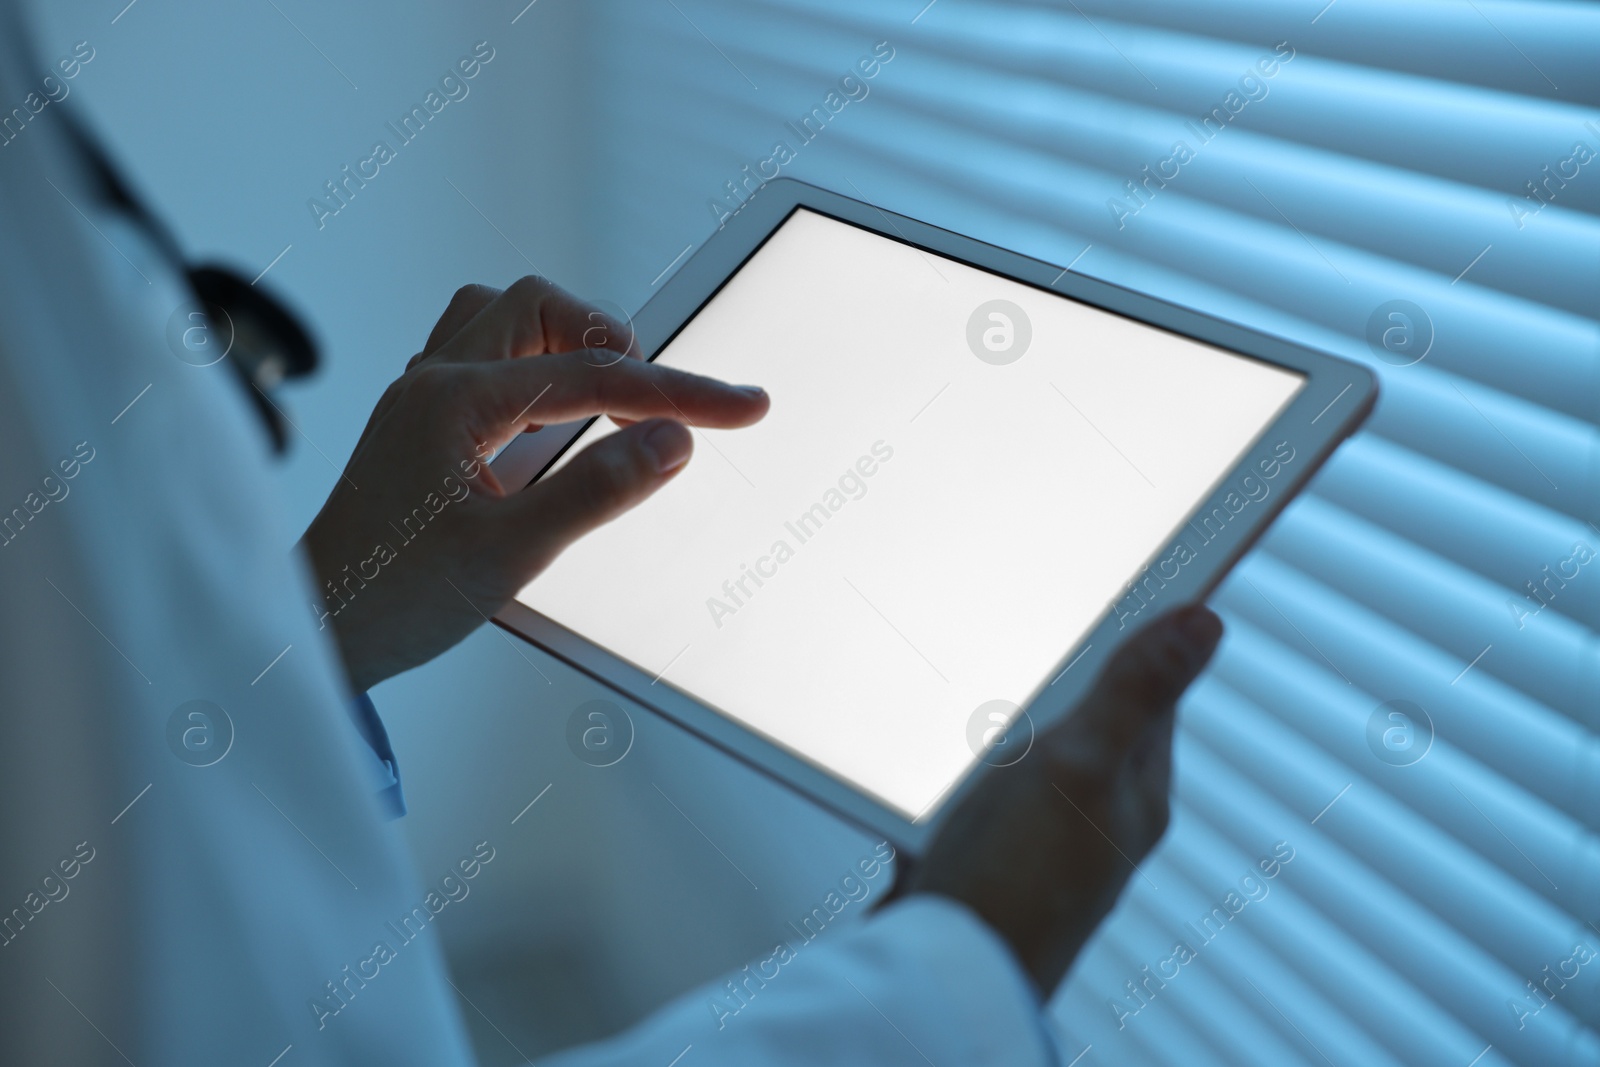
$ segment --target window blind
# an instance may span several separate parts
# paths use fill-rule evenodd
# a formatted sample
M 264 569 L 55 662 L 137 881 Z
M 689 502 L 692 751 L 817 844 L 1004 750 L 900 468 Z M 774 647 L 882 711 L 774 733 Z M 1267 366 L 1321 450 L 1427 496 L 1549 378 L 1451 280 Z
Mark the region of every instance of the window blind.
M 1420 0 L 916 2 L 674 0 L 590 5 L 586 25 L 595 181 L 582 207 L 598 258 L 631 280 L 616 299 L 637 307 L 739 199 L 740 184 L 785 141 L 786 173 L 1003 246 L 1370 364 L 1383 380 L 1380 408 L 1213 598 L 1230 630 L 1215 663 L 1181 708 L 1173 828 L 1050 1006 L 1064 1048 L 1084 1064 L 1589 1065 L 1600 1063 L 1600 314 L 1600 13 L 1594 4 Z M 793 127 L 881 40 L 895 56 L 807 142 Z M 1380 742 L 1401 707 L 1419 743 L 1402 759 Z

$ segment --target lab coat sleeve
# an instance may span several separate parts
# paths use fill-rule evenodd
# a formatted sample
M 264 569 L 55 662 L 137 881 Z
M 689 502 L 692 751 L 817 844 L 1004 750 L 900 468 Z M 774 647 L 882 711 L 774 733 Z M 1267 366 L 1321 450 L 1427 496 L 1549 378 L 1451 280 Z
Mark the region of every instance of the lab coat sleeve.
M 697 1067 L 863 1063 L 886 1067 L 938 1065 L 1032 1067 L 1063 1063 L 1034 990 L 997 936 L 964 906 L 943 897 L 915 896 L 892 905 L 865 922 L 811 942 L 787 943 L 742 969 L 680 997 L 631 1030 L 611 1040 L 540 1060 L 544 1067 L 628 1067 L 692 1062 Z
M 419 883 L 397 823 L 383 821 L 376 756 L 350 719 L 348 689 L 334 645 L 310 608 L 316 593 L 279 499 L 264 432 L 227 365 L 193 366 L 175 352 L 168 326 L 190 322 L 193 294 L 153 240 L 113 205 L 65 134 L 63 110 L 83 102 L 73 97 L 43 105 L 0 148 L 0 721 L 0 1064 L 325 1065 L 473 1062 L 434 926 L 444 898 Z M 19 55 L 18 6 L 0 2 L 0 101 L 26 100 L 41 65 Z M 478 836 L 463 829 L 459 855 L 473 854 Z

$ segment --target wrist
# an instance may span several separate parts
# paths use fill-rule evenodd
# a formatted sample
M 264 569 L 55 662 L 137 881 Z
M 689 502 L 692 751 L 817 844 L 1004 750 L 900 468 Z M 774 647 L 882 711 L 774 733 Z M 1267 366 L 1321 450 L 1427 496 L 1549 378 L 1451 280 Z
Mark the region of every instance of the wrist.
M 373 667 L 373 657 L 364 654 L 360 613 L 352 597 L 340 595 L 338 568 L 330 563 L 331 555 L 318 535 L 315 520 L 296 547 L 303 555 L 308 565 L 313 586 L 312 611 L 317 620 L 318 630 L 329 635 L 337 651 L 352 689 L 356 693 L 364 693 L 388 676 Z
M 883 905 L 886 909 L 898 900 L 933 896 L 960 906 L 975 918 L 1004 946 L 1042 1004 L 1055 992 L 1096 927 L 1104 911 L 1092 909 L 1089 915 L 1067 917 L 1049 900 L 1034 894 L 1019 895 L 1005 888 L 943 883 L 934 879 L 924 879 L 913 876 L 903 885 L 897 885 Z

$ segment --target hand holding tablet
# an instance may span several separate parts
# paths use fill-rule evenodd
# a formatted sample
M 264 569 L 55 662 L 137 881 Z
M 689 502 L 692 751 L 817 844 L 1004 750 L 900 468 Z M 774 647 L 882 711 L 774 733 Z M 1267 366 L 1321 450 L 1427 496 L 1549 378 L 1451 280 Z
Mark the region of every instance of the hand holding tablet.
M 982 778 L 952 811 L 922 857 L 900 872 L 893 897 L 921 892 L 936 893 L 963 902 L 1005 940 L 1045 1000 L 1050 996 L 1087 939 L 1110 910 L 1120 892 L 1163 833 L 1168 822 L 1174 704 L 1210 658 L 1222 631 L 1216 616 L 1198 605 L 1168 615 L 1124 642 L 1073 715 L 1040 736 L 1030 758 Z
M 1376 388 L 1362 368 L 787 180 L 773 182 L 689 260 L 633 320 L 640 350 L 656 363 L 720 379 L 762 382 L 773 399 L 766 418 L 736 432 L 696 427 L 697 458 L 662 492 L 568 548 L 497 617 L 504 626 L 916 855 L 985 764 L 1015 763 L 1040 731 L 1072 709 L 1106 659 L 1132 632 L 1166 609 L 1201 599 L 1370 408 Z M 619 432 L 599 421 L 550 427 L 510 448 L 495 469 L 537 488 Z
M 1004 939 L 1046 996 L 1166 827 L 1174 704 L 1214 650 L 1221 626 L 1199 602 L 1373 405 L 1375 383 L 1361 368 L 783 179 L 772 183 L 691 259 L 628 327 L 540 279 L 460 290 L 421 351 L 381 399 L 335 491 L 304 537 L 322 592 L 315 609 L 336 638 L 355 687 L 362 690 L 453 645 L 493 613 L 498 623 L 898 846 L 904 861 L 893 896 L 932 892 L 961 902 Z

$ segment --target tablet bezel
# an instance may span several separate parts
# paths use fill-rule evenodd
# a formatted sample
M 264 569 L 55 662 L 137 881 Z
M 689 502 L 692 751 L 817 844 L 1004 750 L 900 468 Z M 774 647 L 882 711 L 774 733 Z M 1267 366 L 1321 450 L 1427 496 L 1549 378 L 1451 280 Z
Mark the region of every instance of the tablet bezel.
M 799 207 L 1045 291 L 1305 375 L 1303 387 L 1178 528 L 1219 506 L 1244 476 L 1273 459 L 1273 449 L 1287 440 L 1296 459 L 1283 466 L 1270 495 L 1207 542 L 1197 560 L 1163 583 L 1137 613 L 1117 612 L 1112 601 L 1080 644 L 1065 650 L 1051 676 L 1026 706 L 1028 729 L 1047 730 L 1077 703 L 1105 660 L 1127 636 L 1165 610 L 1206 597 L 1336 448 L 1370 414 L 1378 392 L 1376 378 L 1363 366 L 924 223 L 792 179 L 769 181 L 695 251 L 631 320 L 636 340 L 646 359 L 654 359 Z M 513 600 L 493 621 L 571 666 L 912 855 L 921 854 L 942 821 L 984 774 L 1005 771 L 979 762 L 937 802 L 932 814 L 916 821 L 743 724 L 694 699 L 522 603 Z M 496 460 L 495 471 L 512 470 L 524 481 L 536 480 L 593 420 L 551 426 L 525 437 Z M 1125 590 L 1177 547 L 1177 539 L 1165 542 L 1131 577 Z

